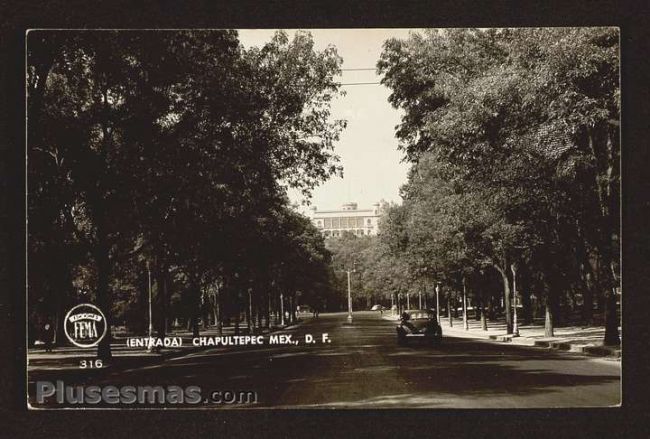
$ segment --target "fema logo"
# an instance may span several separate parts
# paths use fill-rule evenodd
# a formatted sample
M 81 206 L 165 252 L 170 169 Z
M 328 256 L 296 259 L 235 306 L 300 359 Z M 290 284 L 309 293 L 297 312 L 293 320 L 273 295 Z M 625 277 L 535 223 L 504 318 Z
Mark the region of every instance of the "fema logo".
M 106 334 L 107 328 L 107 324 L 106 319 L 101 310 L 94 305 L 90 304 L 79 304 L 71 309 L 65 316 L 64 332 L 70 342 L 79 347 L 88 348 L 98 345 Z

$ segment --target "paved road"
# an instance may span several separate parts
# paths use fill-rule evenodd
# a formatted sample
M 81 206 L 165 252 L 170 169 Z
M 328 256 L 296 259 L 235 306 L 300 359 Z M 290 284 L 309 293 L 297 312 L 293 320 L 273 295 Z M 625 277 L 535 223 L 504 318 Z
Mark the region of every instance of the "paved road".
M 210 349 L 154 365 L 101 375 L 90 381 L 94 384 L 169 385 L 199 385 L 206 390 L 251 390 L 257 392 L 258 402 L 254 407 L 442 408 L 488 408 L 609 406 L 618 404 L 620 399 L 620 362 L 589 358 L 562 352 L 551 352 L 537 348 L 520 347 L 462 338 L 445 337 L 440 347 L 420 346 L 398 347 L 395 341 L 394 323 L 381 319 L 377 313 L 356 312 L 353 325 L 346 325 L 346 313 L 323 314 L 317 319 L 310 319 L 289 333 L 301 341 L 307 332 L 318 339 L 327 332 L 332 343 L 326 344 L 287 346 L 256 346 Z M 66 384 L 75 378 L 67 377 Z

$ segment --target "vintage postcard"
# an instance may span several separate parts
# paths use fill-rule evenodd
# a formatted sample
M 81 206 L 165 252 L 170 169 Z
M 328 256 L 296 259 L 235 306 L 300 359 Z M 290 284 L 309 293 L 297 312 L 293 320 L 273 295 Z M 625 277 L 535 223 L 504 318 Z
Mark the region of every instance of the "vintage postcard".
M 620 33 L 615 27 L 532 28 L 91 30 L 31 29 L 25 35 L 27 218 L 27 398 L 29 409 L 269 409 L 318 408 L 344 409 L 613 407 L 621 404 L 621 186 Z

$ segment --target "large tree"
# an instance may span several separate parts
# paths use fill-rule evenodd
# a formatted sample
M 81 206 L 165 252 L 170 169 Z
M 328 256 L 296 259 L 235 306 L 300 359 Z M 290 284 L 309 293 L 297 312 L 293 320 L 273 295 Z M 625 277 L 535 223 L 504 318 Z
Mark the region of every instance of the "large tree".
M 340 69 L 341 60 L 332 46 L 321 52 L 315 51 L 310 34 L 297 33 L 292 41 L 282 31 L 261 49 L 243 49 L 234 31 L 144 32 L 37 32 L 30 32 L 28 42 L 29 130 L 30 182 L 30 216 L 41 219 L 30 232 L 30 250 L 48 260 L 59 257 L 65 273 L 77 266 L 88 266 L 93 276 L 86 276 L 98 304 L 111 320 L 114 281 L 118 277 L 135 278 L 117 267 L 130 260 L 138 272 L 146 260 L 152 266 L 164 314 L 172 285 L 171 272 L 184 281 L 196 333 L 201 294 L 211 284 L 248 276 L 265 269 L 246 256 L 268 232 L 256 221 L 288 202 L 284 197 L 287 186 L 297 188 L 308 194 L 317 183 L 340 171 L 332 148 L 345 123 L 331 120 L 329 107 L 340 86 L 332 79 Z M 99 357 L 110 358 L 110 333 L 99 346 Z M 59 232 L 60 242 L 44 251 L 38 244 Z M 231 269 L 239 263 L 252 264 L 239 271 Z M 41 288 L 50 282 L 40 277 Z M 70 282 L 62 275 L 57 283 Z M 248 288 L 240 281 L 237 288 Z
M 509 267 L 513 261 L 535 259 L 532 263 L 541 272 L 549 309 L 554 308 L 558 298 L 569 289 L 573 279 L 579 279 L 585 287 L 585 298 L 591 295 L 590 279 L 596 278 L 607 299 L 606 343 L 618 343 L 615 288 L 618 284 L 617 247 L 619 226 L 617 222 L 618 195 L 618 36 L 615 29 L 603 29 L 441 30 L 413 34 L 406 40 L 388 40 L 378 66 L 384 82 L 392 91 L 390 102 L 406 111 L 397 131 L 405 157 L 416 165 L 425 153 L 432 153 L 442 166 L 448 166 L 470 186 L 472 192 L 483 193 L 487 212 L 492 212 L 499 217 L 487 231 L 491 262 L 502 275 L 507 302 Z M 574 250 L 578 261 L 561 257 Z

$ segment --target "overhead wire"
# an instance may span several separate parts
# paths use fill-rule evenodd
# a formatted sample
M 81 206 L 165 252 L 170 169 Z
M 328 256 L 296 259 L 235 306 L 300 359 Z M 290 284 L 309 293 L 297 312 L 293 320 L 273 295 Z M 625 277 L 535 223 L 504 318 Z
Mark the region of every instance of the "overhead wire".
M 337 85 L 342 86 L 361 85 L 373 85 L 380 84 L 380 82 L 361 82 L 357 83 L 340 83 Z

